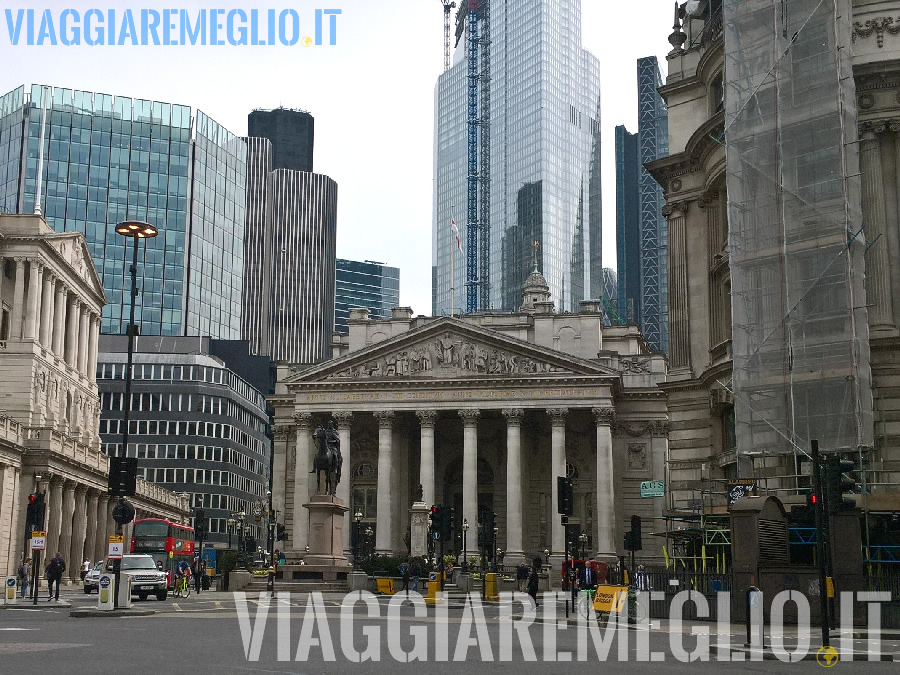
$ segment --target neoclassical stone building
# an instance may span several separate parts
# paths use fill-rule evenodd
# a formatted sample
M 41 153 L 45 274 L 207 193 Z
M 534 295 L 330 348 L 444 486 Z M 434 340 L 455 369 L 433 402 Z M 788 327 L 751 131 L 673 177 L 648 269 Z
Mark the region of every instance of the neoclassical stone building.
M 107 300 L 81 233 L 55 233 L 40 216 L 0 214 L 0 374 L 0 568 L 14 572 L 29 543 L 25 541 L 25 503 L 30 492 L 45 492 L 46 508 L 47 550 L 62 552 L 74 580 L 84 557 L 98 560 L 106 556 L 106 535 L 113 530 L 111 511 L 113 504 L 107 495 L 108 458 L 101 453 L 98 433 L 99 401 L 94 377 L 101 311 Z M 181 520 L 187 516 L 187 500 L 141 480 L 134 501 L 140 515 L 155 515 Z
M 273 497 L 276 509 L 289 534 L 287 550 L 301 556 L 307 543 L 308 517 L 302 505 L 315 487 L 309 471 L 314 448 L 311 434 L 317 425 L 335 420 L 344 457 L 344 477 L 337 492 L 374 532 L 378 553 L 405 553 L 410 506 L 421 483 L 425 504 L 443 504 L 455 507 L 454 537 L 447 551 L 462 553 L 461 524 L 469 523 L 466 547 L 471 556 L 477 548 L 478 508 L 489 508 L 497 514 L 498 544 L 509 562 L 547 550 L 562 558 L 564 541 L 575 542 L 583 531 L 588 536 L 586 554 L 607 558 L 622 553 L 622 535 L 632 514 L 642 515 L 647 533 L 661 514 L 663 499 L 640 497 L 640 482 L 665 479 L 667 420 L 664 396 L 658 386 L 665 378 L 665 357 L 651 353 L 636 327 L 602 327 L 600 302 L 583 302 L 579 314 L 556 314 L 544 278 L 536 272 L 528 280 L 520 313 L 487 313 L 456 317 L 413 317 L 411 309 L 396 308 L 390 320 L 370 320 L 366 309 L 352 309 L 348 335 L 336 336 L 333 359 L 314 366 L 282 366 L 275 396 L 271 397 L 276 413 Z M 556 509 L 557 475 L 574 478 L 575 512 L 565 533 Z M 352 527 L 349 513 L 344 530 L 348 552 Z
M 669 39 L 674 48 L 667 57 L 668 75 L 660 91 L 668 106 L 670 155 L 647 166 L 665 191 L 664 213 L 668 219 L 670 348 L 669 377 L 663 387 L 669 399 L 669 483 L 671 506 L 680 509 L 725 508 L 724 484 L 729 478 L 756 476 L 774 489 L 806 487 L 801 468 L 786 459 L 739 465 L 736 448 L 732 386 L 732 301 L 724 135 L 725 57 L 721 0 L 710 0 L 705 18 L 686 17 Z M 862 222 L 851 229 L 864 228 L 866 242 L 871 245 L 865 256 L 865 287 L 874 399 L 875 443 L 867 458 L 870 508 L 890 510 L 900 506 L 891 496 L 900 484 L 900 401 L 897 364 L 900 357 L 900 96 L 900 3 L 895 0 L 852 0 L 851 40 L 856 99 L 847 101 L 858 117 L 859 142 L 848 143 L 849 153 L 858 152 L 861 177 Z

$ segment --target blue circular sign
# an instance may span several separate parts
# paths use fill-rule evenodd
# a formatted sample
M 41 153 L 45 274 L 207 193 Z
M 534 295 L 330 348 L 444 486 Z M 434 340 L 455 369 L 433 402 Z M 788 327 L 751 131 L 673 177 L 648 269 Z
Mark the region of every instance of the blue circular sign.
M 105 575 L 101 577 L 99 581 L 99 585 L 104 588 L 108 588 L 110 585 L 110 577 Z
M 16 579 L 12 577 L 11 577 L 7 579 L 6 583 L 7 587 L 14 588 L 16 585 Z

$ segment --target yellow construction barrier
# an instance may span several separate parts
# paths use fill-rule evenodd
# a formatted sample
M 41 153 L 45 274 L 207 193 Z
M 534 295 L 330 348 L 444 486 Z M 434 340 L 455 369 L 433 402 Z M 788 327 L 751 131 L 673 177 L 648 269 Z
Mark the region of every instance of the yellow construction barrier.
M 599 585 L 595 591 L 593 607 L 596 613 L 621 613 L 624 609 L 626 605 L 628 597 L 628 586 L 612 585 Z
M 487 573 L 485 576 L 485 598 L 489 601 L 499 601 L 498 582 L 498 573 Z
M 395 590 L 394 580 L 389 578 L 376 578 L 376 587 L 378 592 L 387 595 L 394 595 L 396 591 Z

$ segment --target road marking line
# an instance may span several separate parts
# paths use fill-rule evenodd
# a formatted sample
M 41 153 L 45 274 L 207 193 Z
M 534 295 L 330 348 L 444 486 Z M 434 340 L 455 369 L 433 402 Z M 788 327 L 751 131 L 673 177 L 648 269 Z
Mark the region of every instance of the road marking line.
M 180 606 L 178 603 L 174 603 L 173 601 L 172 606 L 176 612 L 180 612 L 184 611 Z
M 219 601 L 215 601 L 214 604 L 217 609 L 224 609 L 221 602 Z

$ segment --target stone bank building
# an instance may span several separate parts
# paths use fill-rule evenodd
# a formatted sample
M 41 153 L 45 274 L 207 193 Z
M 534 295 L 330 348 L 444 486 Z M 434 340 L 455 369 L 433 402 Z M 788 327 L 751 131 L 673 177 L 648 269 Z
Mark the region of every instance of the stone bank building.
M 376 553 L 405 555 L 410 506 L 421 483 L 425 504 L 448 504 L 455 509 L 454 535 L 445 552 L 462 553 L 462 520 L 468 521 L 467 551 L 476 554 L 479 507 L 497 513 L 498 543 L 509 563 L 547 550 L 562 559 L 565 540 L 571 552 L 582 531 L 588 535 L 587 554 L 607 558 L 622 552 L 622 536 L 633 513 L 648 520 L 662 515 L 663 499 L 640 498 L 640 482 L 665 479 L 667 424 L 665 395 L 657 385 L 667 376 L 664 356 L 651 353 L 636 326 L 603 327 L 600 302 L 582 302 L 578 313 L 556 314 L 544 276 L 535 271 L 526 282 L 523 305 L 518 313 L 488 313 L 451 317 L 414 317 L 408 308 L 395 308 L 391 319 L 371 320 L 367 309 L 351 309 L 348 335 L 335 335 L 332 360 L 313 366 L 280 366 L 276 393 L 273 498 L 278 517 L 287 526 L 289 555 L 302 556 L 307 543 L 308 517 L 303 505 L 316 488 L 310 465 L 316 449 L 311 436 L 317 425 L 333 420 L 339 432 L 344 464 L 338 494 L 351 508 L 344 527 L 345 549 L 350 553 L 351 515 L 360 512 L 365 526 L 374 530 Z M 575 511 L 565 531 L 556 510 L 557 475 L 574 479 Z

